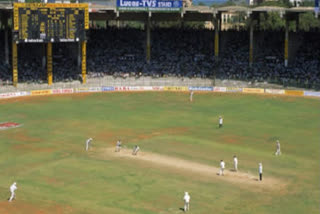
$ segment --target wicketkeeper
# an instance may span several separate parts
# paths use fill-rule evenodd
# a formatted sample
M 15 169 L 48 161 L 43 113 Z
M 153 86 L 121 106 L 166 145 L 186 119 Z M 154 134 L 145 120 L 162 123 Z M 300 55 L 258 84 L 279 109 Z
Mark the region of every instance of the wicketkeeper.
M 133 149 L 132 155 L 137 155 L 137 154 L 140 149 L 138 145 L 135 145 Z

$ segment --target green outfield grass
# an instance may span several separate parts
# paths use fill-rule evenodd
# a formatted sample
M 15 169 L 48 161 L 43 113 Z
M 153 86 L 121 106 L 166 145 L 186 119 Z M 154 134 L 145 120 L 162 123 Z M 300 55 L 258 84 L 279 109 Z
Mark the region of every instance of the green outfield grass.
M 299 97 L 267 96 L 232 94 L 195 94 L 193 103 L 189 102 L 187 93 L 145 92 L 143 93 L 105 93 L 59 96 L 37 97 L 0 101 L 0 122 L 15 122 L 23 124 L 22 127 L 0 131 L 0 213 L 84 213 L 97 214 L 104 213 L 117 214 L 182 213 L 184 190 L 191 194 L 191 213 L 208 214 L 214 213 L 221 214 L 277 214 L 306 214 L 319 213 L 320 193 L 320 100 Z M 160 154 L 218 167 L 220 159 L 225 159 L 227 169 L 231 168 L 233 154 L 238 155 L 240 171 L 257 175 L 258 162 L 262 162 L 264 166 L 264 178 L 271 177 L 287 185 L 278 190 L 256 188 L 245 183 L 231 183 L 219 178 L 203 176 L 195 173 L 129 159 L 112 157 L 103 152 L 105 148 L 114 147 L 118 138 L 129 148 L 139 143 L 142 151 Z M 18 184 L 17 198 L 11 205 L 6 201 L 9 196 L 9 187 L 16 180 Z M 276 139 L 280 139 L 283 156 L 278 157 L 274 156 Z M 94 138 L 92 150 L 85 152 L 85 140 L 90 137 Z M 224 116 L 224 127 L 218 130 L 217 125 L 219 115 Z

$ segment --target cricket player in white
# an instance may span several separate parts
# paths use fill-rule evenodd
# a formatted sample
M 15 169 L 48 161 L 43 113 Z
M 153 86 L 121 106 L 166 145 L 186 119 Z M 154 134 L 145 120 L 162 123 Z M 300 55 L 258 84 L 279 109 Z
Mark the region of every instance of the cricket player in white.
M 14 182 L 10 187 L 11 196 L 10 197 L 9 202 L 11 202 L 15 197 L 15 191 L 17 188 L 16 184 L 18 183 Z
M 192 90 L 190 93 L 190 102 L 194 101 L 193 100 L 193 96 L 194 92 Z
M 234 154 L 233 160 L 234 158 L 234 170 L 237 171 L 238 171 L 238 160 L 236 156 Z
M 190 196 L 188 193 L 189 192 L 185 192 L 184 199 L 183 197 L 184 203 L 184 212 L 189 211 Z
M 90 138 L 86 141 L 86 150 L 87 152 L 89 148 L 91 145 L 91 141 L 94 139 Z
M 220 170 L 219 175 L 224 175 L 225 163 L 222 159 L 220 162 Z
M 275 155 L 278 156 L 276 155 L 281 155 L 280 147 L 280 143 L 278 139 L 276 142 L 277 146 L 277 149 Z
M 223 119 L 220 115 L 219 117 L 219 128 L 222 128 L 223 124 Z
M 262 163 L 259 163 L 259 180 L 262 181 L 262 177 L 263 169 Z
M 137 154 L 140 149 L 138 145 L 135 145 L 134 149 L 133 150 L 132 155 L 137 155 Z
M 121 142 L 119 139 L 116 144 L 116 150 L 114 151 L 119 152 L 120 152 L 121 146 Z

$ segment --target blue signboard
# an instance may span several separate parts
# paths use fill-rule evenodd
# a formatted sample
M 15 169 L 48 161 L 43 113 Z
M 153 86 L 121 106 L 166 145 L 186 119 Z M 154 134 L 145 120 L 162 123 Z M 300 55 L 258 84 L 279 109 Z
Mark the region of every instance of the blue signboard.
M 315 0 L 315 13 L 319 13 L 319 0 Z
M 131 11 L 159 11 L 168 12 L 177 11 L 181 11 L 182 5 L 182 1 L 180 0 L 117 0 L 117 6 L 118 10 Z

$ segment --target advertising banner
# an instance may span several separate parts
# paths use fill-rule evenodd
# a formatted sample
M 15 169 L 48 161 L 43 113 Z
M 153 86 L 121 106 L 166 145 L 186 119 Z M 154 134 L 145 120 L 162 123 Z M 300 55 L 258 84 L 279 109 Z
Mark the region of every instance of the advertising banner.
M 89 92 L 89 88 L 76 88 L 74 89 L 75 93 Z
M 18 92 L 10 92 L 8 93 L 1 93 L 0 95 L 0 99 L 10 98 L 15 97 L 18 95 L 16 93 Z
M 157 91 L 162 91 L 164 87 L 162 86 L 152 86 L 152 90 Z
M 89 92 L 101 92 L 101 90 L 102 92 L 101 87 L 90 87 L 89 90 Z
M 114 87 L 110 86 L 103 86 L 101 89 L 101 91 L 114 91 L 115 90 Z
M 308 91 L 304 91 L 304 96 L 311 96 L 320 97 L 320 92 Z
M 115 91 L 129 91 L 129 87 L 127 86 L 123 86 L 119 87 L 115 87 L 115 89 L 114 87 Z
M 243 88 L 243 92 L 246 93 L 264 93 L 264 89 L 258 88 Z
M 117 9 L 121 11 L 155 11 L 160 12 L 158 11 L 166 12 L 170 12 L 177 11 L 177 12 L 181 11 L 183 5 L 181 0 L 117 0 Z
M 265 89 L 265 93 L 276 94 L 283 94 L 286 92 L 284 90 L 280 89 Z
M 226 92 L 227 90 L 227 88 L 225 87 L 215 87 L 214 86 L 213 91 L 218 92 Z
M 213 91 L 213 87 L 189 87 L 189 91 Z
M 164 89 L 162 90 L 169 91 L 188 91 L 188 87 L 178 86 L 166 86 L 162 88 Z
M 129 86 L 129 90 L 132 91 L 142 91 L 143 89 L 143 87 L 137 86 Z
M 148 91 L 152 91 L 153 89 L 153 87 L 151 86 L 145 86 L 141 87 L 143 89 L 141 90 Z
M 30 92 L 24 91 L 20 92 L 16 92 L 16 96 L 29 96 L 30 94 Z
M 52 94 L 52 90 L 51 89 L 49 90 L 35 90 L 31 91 L 31 96 L 35 96 L 46 95 Z
M 66 94 L 73 93 L 74 89 L 73 91 L 73 88 L 69 88 L 65 89 L 52 89 L 52 94 Z
M 302 96 L 304 95 L 304 92 L 299 90 L 285 90 L 285 94 L 287 95 Z
M 243 89 L 241 88 L 231 87 L 227 87 L 226 90 L 226 92 L 242 92 Z

